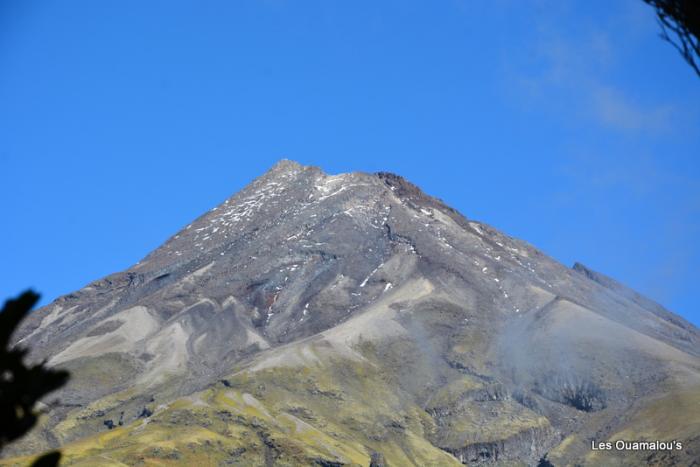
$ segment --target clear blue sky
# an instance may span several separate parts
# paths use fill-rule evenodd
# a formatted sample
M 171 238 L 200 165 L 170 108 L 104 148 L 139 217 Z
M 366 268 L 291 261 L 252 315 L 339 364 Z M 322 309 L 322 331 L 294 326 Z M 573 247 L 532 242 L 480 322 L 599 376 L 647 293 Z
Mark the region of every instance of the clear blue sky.
M 5 298 L 31 286 L 44 294 L 43 304 L 101 277 L 130 266 L 195 217 L 227 198 L 282 157 L 320 166 L 328 172 L 389 170 L 403 175 L 467 215 L 526 240 L 568 265 L 578 260 L 637 289 L 695 323 L 700 325 L 700 81 L 669 44 L 660 41 L 653 13 L 641 0 L 599 1 L 336 1 L 246 0 L 234 1 L 52 1 L 0 0 L 0 297 Z

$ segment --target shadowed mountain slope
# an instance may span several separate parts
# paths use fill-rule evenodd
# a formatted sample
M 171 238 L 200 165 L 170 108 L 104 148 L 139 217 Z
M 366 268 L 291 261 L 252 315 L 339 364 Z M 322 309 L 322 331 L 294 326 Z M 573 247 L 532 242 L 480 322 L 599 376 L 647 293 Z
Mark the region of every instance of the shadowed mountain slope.
M 40 427 L 8 453 L 19 457 L 62 445 L 68 465 L 202 464 L 207 465 L 534 465 L 545 453 L 555 465 L 687 465 L 699 455 L 700 332 L 693 325 L 618 283 L 577 263 L 571 270 L 527 244 L 465 217 L 400 177 L 389 173 L 327 175 L 319 169 L 283 160 L 237 194 L 188 225 L 133 267 L 92 283 L 34 313 L 15 338 L 32 349 L 33 357 L 70 370 L 73 377 Z M 620 438 L 681 440 L 685 447 L 679 452 L 593 453 L 589 442 Z M 662 424 L 648 424 L 662 413 L 669 418 Z M 5 460 L 6 465 L 22 464 L 24 457 Z

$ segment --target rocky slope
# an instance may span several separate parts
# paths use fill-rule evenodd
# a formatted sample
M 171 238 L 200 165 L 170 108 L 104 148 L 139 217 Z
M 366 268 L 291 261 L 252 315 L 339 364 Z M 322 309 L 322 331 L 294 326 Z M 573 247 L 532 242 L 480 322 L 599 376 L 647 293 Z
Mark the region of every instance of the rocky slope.
M 73 376 L 37 430 L 3 454 L 25 456 L 61 445 L 67 465 L 201 464 L 206 465 L 534 465 L 545 455 L 555 465 L 689 465 L 700 457 L 700 333 L 693 325 L 620 284 L 579 264 L 570 270 L 525 243 L 470 220 L 396 175 L 355 173 L 330 176 L 317 169 L 283 160 L 240 192 L 193 222 L 133 267 L 90 284 L 34 313 L 17 335 L 16 342 L 31 347 L 33 357 L 70 370 Z M 591 452 L 590 442 L 619 439 L 681 440 L 683 451 Z M 0 461 L 3 465 L 21 465 L 28 457 L 14 457 Z

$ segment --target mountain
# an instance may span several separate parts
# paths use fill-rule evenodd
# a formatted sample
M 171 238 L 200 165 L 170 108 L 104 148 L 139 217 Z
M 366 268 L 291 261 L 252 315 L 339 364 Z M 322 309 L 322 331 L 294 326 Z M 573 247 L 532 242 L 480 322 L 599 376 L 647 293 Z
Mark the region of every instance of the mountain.
M 7 452 L 2 465 L 23 465 L 32 454 L 54 447 L 62 448 L 66 465 L 360 465 L 364 466 L 535 465 L 545 456 L 554 465 L 697 465 L 700 451 L 700 332 L 691 324 L 617 282 L 579 264 L 569 269 L 530 245 L 464 216 L 399 176 L 388 173 L 327 175 L 320 169 L 282 160 L 243 190 L 191 223 L 133 267 L 94 282 L 34 312 L 14 339 L 32 350 L 32 358 L 72 372 L 70 383 L 46 402 L 50 409 L 37 429 Z M 591 450 L 591 441 L 680 441 L 683 449 L 620 451 Z

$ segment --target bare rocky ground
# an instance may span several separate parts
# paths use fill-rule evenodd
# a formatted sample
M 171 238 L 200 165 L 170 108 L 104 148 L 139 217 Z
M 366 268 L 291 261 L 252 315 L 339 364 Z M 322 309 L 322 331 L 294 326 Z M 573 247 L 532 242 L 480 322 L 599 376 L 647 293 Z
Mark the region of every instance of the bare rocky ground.
M 38 429 L 4 453 L 3 465 L 23 465 L 31 454 L 62 446 L 66 465 L 144 465 L 157 464 L 244 465 L 536 465 L 544 455 L 555 465 L 698 465 L 700 451 L 700 333 L 693 325 L 622 285 L 579 264 L 569 269 L 527 244 L 465 217 L 400 177 L 389 173 L 328 175 L 318 169 L 283 160 L 243 190 L 194 221 L 129 270 L 100 279 L 32 314 L 15 340 L 32 348 L 32 357 L 72 371 L 72 383 L 46 401 L 52 407 Z M 682 451 L 591 452 L 590 441 L 620 440 L 681 440 Z

